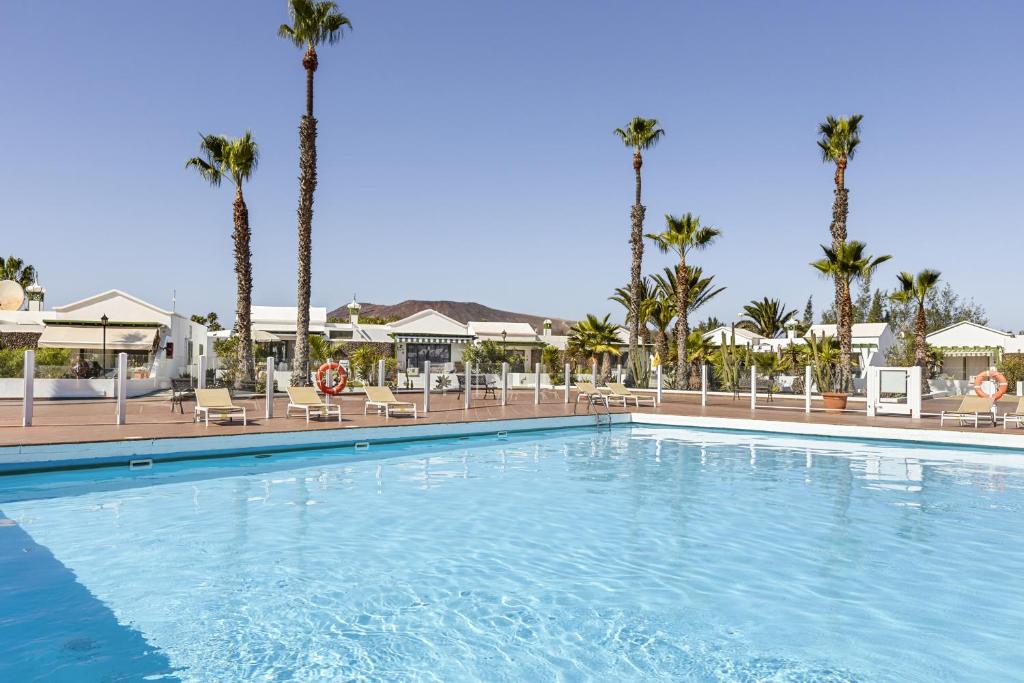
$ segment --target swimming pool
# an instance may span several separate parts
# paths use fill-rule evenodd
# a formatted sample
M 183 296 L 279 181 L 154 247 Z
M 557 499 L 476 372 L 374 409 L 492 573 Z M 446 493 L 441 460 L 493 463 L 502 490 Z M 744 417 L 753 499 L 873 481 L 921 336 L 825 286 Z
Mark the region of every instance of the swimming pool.
M 0 680 L 179 680 L 570 681 L 596 680 L 793 681 L 1004 681 L 1024 678 L 1024 456 L 836 440 L 633 426 L 608 429 L 576 429 L 374 446 L 369 451 L 335 450 L 159 464 L 147 472 L 115 468 L 0 477 L 0 513 L 9 521 L 0 527 Z

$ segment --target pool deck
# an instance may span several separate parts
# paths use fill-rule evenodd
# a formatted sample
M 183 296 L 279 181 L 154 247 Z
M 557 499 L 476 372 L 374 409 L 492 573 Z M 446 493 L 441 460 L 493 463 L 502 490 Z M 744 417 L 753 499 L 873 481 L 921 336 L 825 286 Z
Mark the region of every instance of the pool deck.
M 343 422 L 313 419 L 308 425 L 303 417 L 285 418 L 286 397 L 275 398 L 274 417 L 265 419 L 265 399 L 261 396 L 235 400 L 249 410 L 249 425 L 212 421 L 209 426 L 191 421 L 192 402 L 185 403 L 185 414 L 172 410 L 168 395 L 162 394 L 128 400 L 127 425 L 115 425 L 113 400 L 36 401 L 33 427 L 20 427 L 21 404 L 17 401 L 0 401 L 0 447 L 62 444 L 147 439 L 160 439 L 327 430 L 407 425 L 446 424 L 567 416 L 574 414 L 574 403 L 564 404 L 562 390 L 542 392 L 541 404 L 534 404 L 532 390 L 510 392 L 509 404 L 502 407 L 497 399 L 474 396 L 473 405 L 468 411 L 455 393 L 431 395 L 431 411 L 415 420 L 409 417 L 364 416 L 362 395 L 342 397 Z M 674 416 L 709 419 L 685 420 L 689 424 L 759 430 L 762 423 L 771 430 L 823 434 L 870 435 L 878 430 L 907 430 L 905 438 L 914 440 L 921 429 L 933 432 L 921 440 L 940 438 L 938 411 L 954 409 L 960 400 L 936 399 L 924 402 L 925 417 L 915 421 L 903 416 L 866 417 L 860 404 L 851 402 L 852 410 L 841 413 L 825 413 L 816 403 L 811 414 L 803 411 L 803 398 L 779 397 L 769 403 L 766 397 L 759 397 L 757 410 L 750 409 L 749 396 L 709 396 L 709 406 L 700 406 L 699 395 L 666 393 L 660 407 L 631 407 L 627 411 L 652 416 Z M 1004 443 L 1007 437 L 1024 449 L 1024 429 L 1003 429 L 1002 425 L 977 428 L 947 425 L 941 430 L 957 443 L 972 443 L 971 435 L 989 435 L 977 439 L 978 445 L 991 443 L 996 434 Z M 398 394 L 399 400 L 410 400 L 422 407 L 422 393 Z M 1016 399 L 999 402 L 1000 413 L 1014 408 Z M 621 407 L 612 407 L 611 413 L 627 412 Z M 579 412 L 586 413 L 586 405 L 581 403 Z

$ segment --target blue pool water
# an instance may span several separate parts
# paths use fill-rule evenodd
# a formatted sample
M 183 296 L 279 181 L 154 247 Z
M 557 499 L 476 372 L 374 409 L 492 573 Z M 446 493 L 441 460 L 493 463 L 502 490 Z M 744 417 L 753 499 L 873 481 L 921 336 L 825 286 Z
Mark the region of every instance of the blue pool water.
M 143 473 L 125 468 L 0 477 L 0 516 L 17 523 L 0 525 L 0 681 L 179 681 L 1014 681 L 1024 677 L 1024 455 L 635 426 L 374 446 L 368 454 L 349 449 L 161 464 Z

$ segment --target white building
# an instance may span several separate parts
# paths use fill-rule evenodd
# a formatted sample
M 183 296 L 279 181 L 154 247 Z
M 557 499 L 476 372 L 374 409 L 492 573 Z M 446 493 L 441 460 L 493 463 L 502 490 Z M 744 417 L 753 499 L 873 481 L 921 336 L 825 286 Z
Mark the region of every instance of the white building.
M 723 337 L 728 344 L 735 328 L 735 345 L 749 347 L 758 352 L 777 352 L 788 347 L 792 344 L 803 344 L 813 333 L 817 338 L 837 336 L 837 325 L 831 324 L 812 325 L 803 338 L 796 337 L 791 327 L 787 332 L 786 336 L 774 338 L 762 337 L 756 333 L 740 327 L 722 326 L 708 332 L 703 337 L 715 345 L 722 344 Z M 852 349 L 858 360 L 859 367 L 882 366 L 886 365 L 886 353 L 895 343 L 896 339 L 887 323 L 858 323 L 852 325 Z
M 1024 339 L 1013 334 L 967 321 L 962 321 L 930 333 L 926 338 L 927 343 L 943 353 L 942 375 L 952 380 L 968 380 L 979 373 L 998 364 L 1006 353 L 1016 354 L 1024 352 Z
M 170 387 L 170 380 L 186 373 L 195 374 L 199 356 L 207 350 L 207 328 L 176 312 L 161 308 L 120 290 L 113 289 L 49 310 L 43 309 L 42 288 L 38 288 L 38 298 L 30 303 L 30 310 L 0 311 L 0 330 L 6 335 L 17 334 L 18 343 L 42 349 L 67 349 L 72 352 L 70 368 L 80 369 L 85 376 L 110 375 L 116 365 L 116 355 L 123 352 L 128 354 L 130 378 L 134 380 L 152 380 L 153 389 Z

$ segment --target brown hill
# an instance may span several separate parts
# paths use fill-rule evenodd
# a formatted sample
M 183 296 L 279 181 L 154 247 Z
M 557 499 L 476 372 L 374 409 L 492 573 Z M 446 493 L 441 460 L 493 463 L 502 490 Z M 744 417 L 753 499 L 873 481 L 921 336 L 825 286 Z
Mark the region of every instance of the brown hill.
M 408 300 L 392 305 L 386 305 L 361 302 L 360 316 L 400 319 L 426 309 L 433 309 L 462 323 L 471 321 L 490 322 L 526 322 L 533 326 L 538 332 L 542 331 L 545 316 L 532 315 L 499 310 L 474 302 Z M 551 317 L 553 334 L 559 335 L 566 334 L 573 321 Z M 327 317 L 348 320 L 348 311 L 344 305 L 329 312 Z

